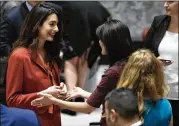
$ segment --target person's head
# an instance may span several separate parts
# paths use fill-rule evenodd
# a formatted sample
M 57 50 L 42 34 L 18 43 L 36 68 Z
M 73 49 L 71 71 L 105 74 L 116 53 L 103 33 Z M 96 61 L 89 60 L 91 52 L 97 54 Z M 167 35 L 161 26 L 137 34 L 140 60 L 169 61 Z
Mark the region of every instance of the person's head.
M 129 58 L 127 63 L 124 68 L 122 72 L 122 74 L 119 81 L 117 85 L 117 88 L 124 87 L 132 88 L 136 90 L 138 96 L 139 108 L 140 116 L 141 116 L 144 110 L 144 105 L 143 98 L 144 96 L 147 97 L 151 98 L 153 101 L 157 101 L 158 99 L 164 97 L 166 94 L 167 96 L 168 90 L 167 86 L 164 82 L 164 76 L 161 64 L 160 63 L 160 62 L 150 50 L 144 49 L 140 49 L 132 53 L 132 54 Z
M 139 120 L 138 101 L 136 93 L 131 89 L 127 88 L 120 88 L 116 89 L 113 89 L 105 98 L 105 107 L 106 121 L 108 125 L 109 126 L 124 126 L 124 124 L 131 124 L 136 122 L 134 121 L 139 121 Z
M 28 4 L 31 5 L 33 7 L 37 4 L 42 2 L 44 1 L 37 1 L 31 0 L 26 2 L 30 3 Z
M 131 35 L 130 37 L 130 32 L 127 26 L 120 21 L 118 20 L 111 20 L 107 21 L 103 24 L 97 28 L 96 33 L 97 37 L 99 38 L 99 42 L 102 49 L 102 54 L 104 55 L 108 55 L 110 64 L 111 65 L 120 60 L 124 58 L 127 58 L 131 53 L 133 49 L 132 44 Z
M 21 46 L 37 50 L 39 45 L 40 45 L 44 44 L 44 48 L 48 55 L 50 55 L 53 57 L 58 55 L 60 40 L 61 42 L 62 25 L 61 12 L 61 8 L 54 7 L 53 4 L 45 3 L 40 3 L 33 7 L 33 8 L 29 13 L 25 19 L 22 26 L 21 27 L 20 36 L 18 40 L 14 43 L 14 48 Z
M 173 16 L 178 17 L 178 1 L 166 1 L 164 2 L 164 6 L 166 9 L 166 14 L 169 16 Z

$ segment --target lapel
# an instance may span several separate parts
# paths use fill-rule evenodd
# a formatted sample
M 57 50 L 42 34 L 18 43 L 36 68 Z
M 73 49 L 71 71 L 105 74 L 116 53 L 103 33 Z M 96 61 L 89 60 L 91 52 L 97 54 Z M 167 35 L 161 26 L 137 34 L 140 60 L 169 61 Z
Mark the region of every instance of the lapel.
M 22 16 L 22 18 L 24 21 L 26 17 L 29 12 L 29 11 L 26 5 L 26 2 L 23 2 L 20 7 L 20 12 Z
M 43 63 L 38 54 L 30 49 L 29 50 L 29 54 L 30 52 L 31 59 L 38 67 L 42 69 L 42 71 L 46 73 L 47 75 L 48 73 L 48 72 L 46 68 L 45 68 Z
M 154 50 L 155 54 L 160 55 L 158 53 L 158 49 L 159 45 L 165 34 L 169 26 L 171 18 L 168 16 L 166 16 L 163 20 L 156 25 L 156 29 L 154 35 L 155 33 L 154 40 L 155 40 L 154 44 L 153 48 L 154 46 Z
M 48 68 L 46 68 L 44 64 L 40 58 L 40 56 L 35 52 L 34 52 L 30 49 L 29 48 L 30 57 L 31 55 L 31 60 L 44 72 L 49 76 L 50 75 L 49 72 Z M 55 62 L 54 65 L 52 67 L 52 72 L 51 70 L 53 78 L 55 75 L 55 78 L 54 78 L 58 85 L 60 81 L 59 69 L 57 64 Z

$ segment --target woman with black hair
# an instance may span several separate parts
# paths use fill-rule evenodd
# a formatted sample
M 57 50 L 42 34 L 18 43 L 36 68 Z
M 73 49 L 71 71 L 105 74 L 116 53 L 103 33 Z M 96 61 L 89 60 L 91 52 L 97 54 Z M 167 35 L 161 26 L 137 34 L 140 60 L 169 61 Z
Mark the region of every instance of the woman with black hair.
M 6 83 L 6 97 L 7 103 L 9 107 L 14 107 L 26 109 L 30 109 L 36 112 L 42 125 L 43 126 L 61 126 L 60 112 L 59 107 L 54 105 L 47 106 L 39 108 L 31 106 L 31 101 L 39 97 L 36 93 L 42 92 L 50 94 L 57 98 L 61 97 L 61 93 L 65 93 L 62 85 L 60 85 L 60 81 L 59 79 L 60 75 L 58 57 L 59 51 L 59 47 L 61 36 L 62 29 L 61 14 L 61 8 L 54 9 L 50 4 L 45 3 L 41 3 L 36 5 L 29 13 L 26 18 L 22 26 L 19 39 L 15 42 L 13 46 L 13 50 L 9 57 L 8 61 L 8 65 Z
M 32 105 L 37 106 L 41 105 L 44 106 L 54 104 L 66 109 L 69 109 L 73 111 L 76 111 L 89 114 L 97 108 L 99 108 L 102 103 L 104 105 L 104 101 L 105 97 L 111 90 L 115 88 L 120 76 L 120 74 L 126 62 L 127 58 L 132 52 L 133 51 L 131 38 L 129 30 L 127 26 L 121 22 L 117 20 L 110 20 L 98 27 L 96 33 L 100 41 L 100 45 L 102 49 L 102 54 L 104 55 L 108 55 L 109 60 L 110 62 L 110 66 L 105 72 L 102 76 L 101 82 L 99 84 L 93 93 L 90 93 L 85 91 L 80 88 L 75 88 L 76 92 L 74 92 L 66 99 L 69 99 L 80 96 L 89 99 L 85 102 L 77 102 L 79 103 L 70 102 L 59 100 L 54 97 L 53 96 L 46 93 L 39 93 L 39 95 L 44 97 L 34 99 L 36 100 L 32 101 Z M 104 106 L 103 107 L 102 119 L 101 122 L 102 126 L 106 126 L 105 117 L 104 110 Z

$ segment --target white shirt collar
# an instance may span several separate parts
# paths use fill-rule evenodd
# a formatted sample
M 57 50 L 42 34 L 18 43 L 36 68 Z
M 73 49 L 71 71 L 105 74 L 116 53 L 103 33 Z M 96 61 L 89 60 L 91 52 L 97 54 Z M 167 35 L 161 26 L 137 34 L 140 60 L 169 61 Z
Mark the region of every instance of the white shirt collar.
M 26 1 L 26 5 L 30 13 L 30 11 L 31 11 L 33 7 Z
M 135 123 L 130 126 L 138 126 L 142 125 L 142 121 L 139 121 Z

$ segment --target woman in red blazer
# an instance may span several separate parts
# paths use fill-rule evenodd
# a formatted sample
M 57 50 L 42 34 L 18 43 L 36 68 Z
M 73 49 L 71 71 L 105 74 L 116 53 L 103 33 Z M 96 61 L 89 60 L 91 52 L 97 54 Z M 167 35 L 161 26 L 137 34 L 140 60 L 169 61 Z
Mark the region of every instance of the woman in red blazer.
M 39 118 L 41 122 L 42 126 L 61 126 L 60 112 L 59 107 L 52 105 L 44 107 L 39 108 L 31 106 L 31 100 L 38 98 L 37 92 L 45 92 L 57 97 L 61 96 L 61 93 L 64 93 L 64 89 L 62 86 L 58 86 L 60 82 L 59 78 L 60 74 L 58 63 L 59 60 L 55 57 L 58 57 L 60 39 L 62 26 L 60 18 L 61 12 L 61 8 L 53 8 L 51 4 L 46 3 L 42 3 L 35 6 L 30 12 L 26 18 L 22 27 L 19 39 L 14 43 L 13 50 L 10 56 L 8 61 L 8 65 L 6 83 L 7 83 L 6 88 L 6 98 L 8 106 L 26 109 L 30 109 L 35 111 Z

